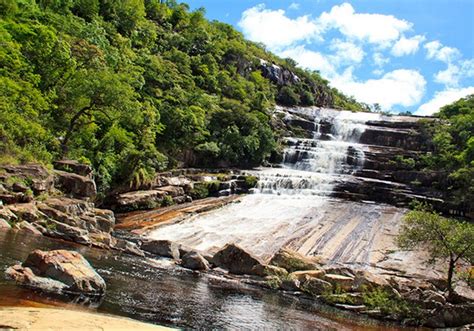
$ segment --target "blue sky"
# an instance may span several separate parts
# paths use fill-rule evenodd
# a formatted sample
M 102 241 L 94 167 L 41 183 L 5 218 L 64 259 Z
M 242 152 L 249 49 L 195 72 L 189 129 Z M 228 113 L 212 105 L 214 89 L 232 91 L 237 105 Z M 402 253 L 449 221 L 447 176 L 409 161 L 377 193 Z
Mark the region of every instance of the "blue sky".
M 186 0 L 193 10 L 204 6 L 208 18 L 232 24 L 249 39 L 265 44 L 268 49 L 283 57 L 292 57 L 303 67 L 319 71 L 334 86 L 359 100 L 370 104 L 379 103 L 384 110 L 395 112 L 408 111 L 422 115 L 429 115 L 437 111 L 439 107 L 469 94 L 474 94 L 474 0 L 367 0 L 345 1 L 321 0 L 268 1 L 240 0 Z

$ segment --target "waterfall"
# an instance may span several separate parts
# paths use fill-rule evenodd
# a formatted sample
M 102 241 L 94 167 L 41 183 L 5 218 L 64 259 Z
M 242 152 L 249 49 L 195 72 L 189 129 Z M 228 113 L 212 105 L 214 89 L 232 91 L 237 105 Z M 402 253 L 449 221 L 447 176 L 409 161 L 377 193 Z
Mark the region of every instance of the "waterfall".
M 254 192 L 272 194 L 321 195 L 327 195 L 331 193 L 334 186 L 338 181 L 343 180 L 343 175 L 351 175 L 356 171 L 361 169 L 364 163 L 364 152 L 367 147 L 359 143 L 359 139 L 367 126 L 366 122 L 370 120 L 376 120 L 380 118 L 380 114 L 364 113 L 354 113 L 347 111 L 338 111 L 330 109 L 308 108 L 295 108 L 288 114 L 286 120 L 291 122 L 292 117 L 304 116 L 311 119 L 314 123 L 314 130 L 311 138 L 302 138 L 288 137 L 284 139 L 287 146 L 284 152 L 281 168 L 262 169 L 258 173 L 260 180 Z M 277 111 L 284 112 L 283 108 L 277 108 Z
M 267 259 L 282 247 L 289 247 L 305 255 L 320 255 L 329 262 L 368 265 L 375 263 L 381 258 L 381 252 L 393 248 L 392 240 L 404 211 L 399 208 L 381 204 L 355 202 L 331 197 L 339 184 L 352 181 L 357 178 L 355 173 L 364 165 L 365 155 L 373 147 L 359 143 L 361 136 L 368 127 L 367 123 L 374 121 L 394 121 L 398 119 L 371 113 L 357 113 L 315 108 L 276 108 L 277 115 L 288 123 L 297 124 L 307 132 L 306 138 L 287 137 L 282 163 L 277 167 L 259 169 L 251 173 L 260 178 L 255 193 L 240 198 L 238 202 L 201 214 L 195 215 L 175 223 L 163 225 L 147 234 L 150 238 L 171 240 L 196 249 L 214 253 L 228 243 L 236 243 L 257 256 Z

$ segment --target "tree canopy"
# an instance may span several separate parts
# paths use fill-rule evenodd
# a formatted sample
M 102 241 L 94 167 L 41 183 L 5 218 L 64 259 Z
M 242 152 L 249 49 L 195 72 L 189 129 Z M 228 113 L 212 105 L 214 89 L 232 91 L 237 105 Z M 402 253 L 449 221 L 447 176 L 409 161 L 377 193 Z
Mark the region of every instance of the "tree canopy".
M 206 21 L 203 9 L 190 11 L 188 6 L 172 0 L 2 0 L 0 4 L 0 146 L 1 162 L 20 162 L 39 161 L 45 163 L 64 157 L 75 158 L 92 164 L 95 169 L 99 186 L 102 191 L 118 183 L 147 181 L 156 170 L 181 164 L 205 165 L 252 166 L 260 164 L 276 147 L 274 134 L 270 125 L 270 109 L 277 102 L 294 105 L 315 105 L 324 96 L 329 103 L 324 105 L 360 110 L 363 106 L 334 89 L 316 73 L 297 68 L 292 60 L 278 58 L 259 45 L 248 41 L 228 24 Z M 292 84 L 281 86 L 265 77 L 259 67 L 262 59 L 292 72 L 300 78 Z
M 428 251 L 430 255 L 429 262 L 433 263 L 440 259 L 448 261 L 447 281 L 448 285 L 448 289 L 451 293 L 453 288 L 452 283 L 456 263 L 463 260 L 469 263 L 474 263 L 474 224 L 443 217 L 431 210 L 426 206 L 420 205 L 405 215 L 397 240 L 400 247 L 406 249 L 411 249 L 416 247 L 420 247 Z

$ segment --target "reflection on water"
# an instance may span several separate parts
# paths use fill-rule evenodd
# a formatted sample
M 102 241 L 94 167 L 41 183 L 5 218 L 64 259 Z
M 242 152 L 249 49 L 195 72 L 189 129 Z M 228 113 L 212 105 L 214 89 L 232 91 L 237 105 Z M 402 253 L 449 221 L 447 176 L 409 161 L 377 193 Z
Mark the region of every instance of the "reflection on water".
M 11 231 L 0 233 L 0 305 L 35 306 L 51 305 L 77 309 L 96 309 L 101 312 L 121 315 L 145 321 L 169 326 L 199 329 L 219 328 L 234 329 L 286 329 L 383 330 L 400 330 L 400 328 L 381 325 L 376 322 L 363 320 L 354 315 L 338 312 L 326 306 L 322 306 L 307 298 L 299 298 L 281 293 L 264 290 L 233 282 L 227 282 L 219 278 L 196 274 L 177 267 L 171 267 L 159 260 L 146 260 L 103 250 L 93 249 L 69 243 Z M 37 249 L 73 249 L 84 255 L 107 282 L 107 293 L 101 302 L 83 306 L 63 302 L 57 298 L 38 294 L 17 286 L 12 282 L 5 279 L 4 270 L 9 266 L 24 260 L 30 251 Z

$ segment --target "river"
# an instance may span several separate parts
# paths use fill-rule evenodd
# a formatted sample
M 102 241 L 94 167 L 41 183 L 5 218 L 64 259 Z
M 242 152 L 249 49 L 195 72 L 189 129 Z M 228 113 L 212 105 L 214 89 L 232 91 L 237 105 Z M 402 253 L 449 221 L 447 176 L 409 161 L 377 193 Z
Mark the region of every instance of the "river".
M 69 309 L 90 310 L 129 317 L 143 321 L 174 327 L 191 329 L 270 330 L 403 330 L 403 327 L 393 326 L 334 309 L 319 303 L 308 297 L 299 297 L 275 291 L 265 290 L 238 282 L 227 280 L 216 274 L 199 274 L 171 265 L 168 260 L 144 259 L 109 251 L 91 248 L 40 236 L 33 236 L 23 232 L 8 231 L 0 233 L 0 306 L 57 306 Z M 107 283 L 106 295 L 101 302 L 83 303 L 66 302 L 61 299 L 38 293 L 18 286 L 5 278 L 4 271 L 7 267 L 24 260 L 33 249 L 73 249 L 84 255 Z

